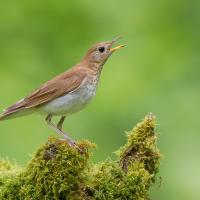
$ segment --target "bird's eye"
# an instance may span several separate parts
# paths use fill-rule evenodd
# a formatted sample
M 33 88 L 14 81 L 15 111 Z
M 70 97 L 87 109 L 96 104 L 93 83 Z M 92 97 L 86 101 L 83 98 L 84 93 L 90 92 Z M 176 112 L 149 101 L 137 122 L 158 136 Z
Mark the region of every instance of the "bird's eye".
M 98 48 L 99 52 L 103 53 L 105 51 L 105 47 L 100 47 Z

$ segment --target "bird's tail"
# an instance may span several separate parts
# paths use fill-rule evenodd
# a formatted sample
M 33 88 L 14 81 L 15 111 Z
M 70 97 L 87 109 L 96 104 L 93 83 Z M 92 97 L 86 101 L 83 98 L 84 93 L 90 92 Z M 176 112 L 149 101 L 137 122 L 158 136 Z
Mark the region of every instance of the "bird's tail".
M 12 111 L 6 110 L 1 114 L 0 115 L 0 121 L 12 119 L 17 117 L 21 117 L 26 115 L 34 113 L 33 112 L 33 110 L 31 109 L 16 109 Z
M 0 114 L 0 121 L 6 120 L 12 118 L 14 118 L 14 115 L 16 115 L 17 111 L 16 109 L 15 112 L 9 112 L 9 110 L 4 110 L 3 113 Z

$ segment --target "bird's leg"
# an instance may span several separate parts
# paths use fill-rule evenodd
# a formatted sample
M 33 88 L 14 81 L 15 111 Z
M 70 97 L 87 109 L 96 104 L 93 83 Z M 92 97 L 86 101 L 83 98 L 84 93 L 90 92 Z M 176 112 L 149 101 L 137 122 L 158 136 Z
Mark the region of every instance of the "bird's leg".
M 63 122 L 64 122 L 65 117 L 62 117 L 57 126 L 51 121 L 52 117 L 52 115 L 50 114 L 46 117 L 45 121 L 46 119 L 47 124 L 57 132 L 57 133 L 62 135 L 68 142 L 70 146 L 76 146 L 75 142 L 65 133 L 61 130 Z
M 62 116 L 60 120 L 57 125 L 57 128 L 62 131 L 62 127 L 65 120 L 66 116 Z
M 71 143 L 72 141 L 75 146 L 75 142 L 69 137 L 67 133 L 62 130 L 62 127 L 65 120 L 66 116 L 62 116 L 60 119 L 60 120 L 57 125 L 57 129 L 61 131 L 64 137 L 70 140 Z

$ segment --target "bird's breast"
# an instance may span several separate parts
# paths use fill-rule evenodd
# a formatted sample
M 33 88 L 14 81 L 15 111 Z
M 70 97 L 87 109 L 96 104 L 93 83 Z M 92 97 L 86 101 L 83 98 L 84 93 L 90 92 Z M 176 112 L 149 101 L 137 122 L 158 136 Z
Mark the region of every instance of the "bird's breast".
M 84 80 L 80 87 L 73 91 L 67 94 L 57 98 L 51 101 L 44 105 L 40 108 L 40 112 L 47 114 L 58 115 L 68 115 L 78 111 L 85 107 L 91 100 L 95 95 L 96 93 L 96 91 L 98 79 L 94 77 L 95 78 L 89 78 Z

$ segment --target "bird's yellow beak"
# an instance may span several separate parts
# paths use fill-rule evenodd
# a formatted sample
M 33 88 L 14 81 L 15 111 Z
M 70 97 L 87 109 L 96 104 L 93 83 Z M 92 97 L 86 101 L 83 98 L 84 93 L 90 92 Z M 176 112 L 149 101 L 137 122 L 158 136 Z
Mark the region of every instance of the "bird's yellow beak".
M 118 46 L 110 49 L 110 51 L 111 53 L 121 48 L 127 46 L 125 45 L 120 45 Z

